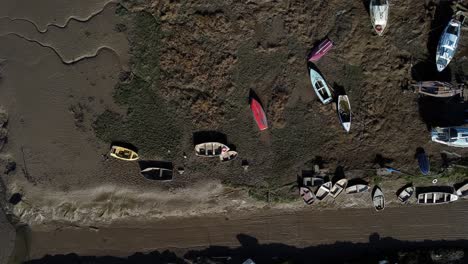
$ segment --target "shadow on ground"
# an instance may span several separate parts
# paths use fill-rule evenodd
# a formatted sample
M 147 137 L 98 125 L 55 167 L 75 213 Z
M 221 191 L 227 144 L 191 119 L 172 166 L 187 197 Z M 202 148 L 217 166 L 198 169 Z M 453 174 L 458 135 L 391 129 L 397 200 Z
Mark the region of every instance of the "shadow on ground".
M 169 251 L 159 252 L 155 251 L 150 253 L 136 253 L 127 258 L 79 256 L 75 254 L 48 256 L 41 259 L 26 262 L 30 264 L 49 263 L 140 263 L 223 263 L 229 264 L 241 263 L 250 257 L 256 264 L 291 263 L 377 263 L 382 260 L 387 260 L 391 263 L 423 263 L 427 264 L 436 263 L 468 263 L 468 240 L 444 241 L 445 240 L 433 241 L 410 242 L 397 240 L 389 237 L 382 238 L 376 233 L 369 236 L 369 242 L 363 243 L 339 242 L 332 244 L 300 248 L 278 243 L 260 244 L 256 238 L 240 233 L 237 238 L 241 246 L 237 248 L 233 248 L 222 246 L 214 246 L 201 250 L 191 250 L 181 256 Z

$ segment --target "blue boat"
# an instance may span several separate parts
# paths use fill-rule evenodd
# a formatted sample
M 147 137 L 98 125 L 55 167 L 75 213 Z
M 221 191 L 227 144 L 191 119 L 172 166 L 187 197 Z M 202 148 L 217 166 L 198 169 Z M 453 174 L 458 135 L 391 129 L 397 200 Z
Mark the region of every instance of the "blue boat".
M 423 175 L 428 175 L 430 170 L 430 165 L 428 157 L 425 152 L 420 152 L 417 156 L 419 166 L 420 170 Z
M 460 38 L 461 28 L 463 22 L 456 18 L 452 18 L 449 22 L 445 28 L 441 36 L 438 44 L 436 56 L 436 60 L 437 68 L 439 72 L 443 71 L 453 58 L 456 52 Z
M 468 127 L 437 127 L 432 129 L 431 136 L 432 141 L 450 146 L 457 147 L 462 147 L 460 148 L 468 147 Z

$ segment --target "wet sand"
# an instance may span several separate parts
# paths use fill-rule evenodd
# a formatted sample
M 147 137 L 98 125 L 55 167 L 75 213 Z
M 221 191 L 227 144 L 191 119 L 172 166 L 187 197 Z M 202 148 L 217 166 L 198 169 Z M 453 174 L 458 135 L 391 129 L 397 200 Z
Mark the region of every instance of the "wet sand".
M 240 245 L 237 236 L 241 234 L 256 238 L 260 244 L 269 243 L 279 243 L 301 247 L 331 244 L 338 241 L 347 242 L 368 242 L 370 235 L 377 233 L 381 237 L 389 237 L 403 241 L 448 240 L 466 239 L 468 235 L 467 217 L 468 200 L 443 206 L 415 206 L 400 208 L 389 208 L 378 214 L 372 209 L 354 209 L 292 212 L 277 210 L 264 210 L 253 214 L 239 213 L 209 217 L 178 218 L 148 223 L 122 223 L 100 228 L 56 227 L 38 226 L 32 227 L 30 238 L 31 258 L 39 258 L 47 254 L 61 254 L 72 253 L 97 256 L 109 255 L 116 256 L 127 256 L 137 252 L 145 252 L 168 249 L 176 250 L 222 246 L 236 247 Z

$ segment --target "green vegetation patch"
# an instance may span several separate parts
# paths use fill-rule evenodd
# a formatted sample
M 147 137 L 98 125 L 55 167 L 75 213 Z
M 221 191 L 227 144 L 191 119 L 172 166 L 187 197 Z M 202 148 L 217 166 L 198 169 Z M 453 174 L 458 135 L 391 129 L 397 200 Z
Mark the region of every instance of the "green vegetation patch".
M 131 47 L 131 74 L 121 74 L 121 82 L 116 86 L 113 97 L 116 103 L 127 108 L 127 114 L 123 115 L 107 110 L 98 117 L 94 124 L 94 129 L 97 137 L 107 142 L 120 141 L 129 143 L 137 147 L 141 154 L 155 156 L 162 158 L 170 158 L 178 151 L 181 134 L 182 121 L 176 115 L 175 107 L 159 96 L 156 89 L 160 74 L 159 58 L 160 54 L 161 36 L 160 23 L 154 16 L 147 12 L 131 13 L 122 6 L 117 13 L 125 18 L 130 23 L 129 30 L 129 39 Z
M 128 107 L 127 115 L 123 116 L 110 111 L 106 111 L 97 118 L 94 128 L 98 137 L 107 142 L 118 141 L 122 141 L 130 143 L 138 147 L 141 153 L 149 155 L 156 155 L 164 157 L 168 157 L 168 151 L 174 152 L 181 137 L 181 132 L 178 128 L 181 126 L 177 120 L 174 120 L 175 110 L 149 88 L 149 84 L 138 77 L 134 76 L 133 80 L 127 83 L 123 83 L 119 84 L 115 91 L 114 97 L 117 103 L 127 105 Z

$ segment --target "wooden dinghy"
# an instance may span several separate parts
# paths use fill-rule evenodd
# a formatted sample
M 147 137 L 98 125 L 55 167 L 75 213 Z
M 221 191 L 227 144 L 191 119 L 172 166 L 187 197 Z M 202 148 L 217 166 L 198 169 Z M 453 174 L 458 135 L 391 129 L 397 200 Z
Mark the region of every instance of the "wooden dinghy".
M 412 196 L 415 190 L 413 186 L 410 186 L 403 189 L 398 193 L 397 192 L 397 196 L 400 202 L 405 203 L 409 201 L 409 200 Z
M 418 196 L 418 203 L 421 204 L 427 204 L 431 205 L 436 204 L 444 204 L 456 201 L 459 197 L 456 195 L 451 193 L 441 192 L 430 192 L 426 193 L 420 193 Z
M 309 188 L 305 187 L 300 187 L 300 195 L 306 204 L 309 205 L 313 204 L 315 200 L 315 196 L 311 191 Z
M 364 184 L 357 184 L 350 186 L 345 189 L 345 192 L 348 194 L 354 194 L 359 193 L 366 192 L 368 191 L 370 187 L 368 185 Z
M 382 36 L 387 28 L 388 17 L 389 9 L 389 5 L 388 0 L 370 0 L 369 6 L 369 10 L 372 24 L 375 31 L 379 36 Z
M 342 125 L 346 132 L 350 132 L 351 120 L 351 108 L 348 96 L 346 95 L 340 95 L 338 98 L 337 106 L 339 118 Z
M 225 152 L 229 151 L 229 148 L 224 144 L 217 142 L 209 142 L 205 143 L 202 143 L 195 146 L 195 151 L 197 156 L 208 157 L 216 157 L 220 156 L 223 152 Z
M 348 181 L 347 179 L 340 179 L 334 184 L 330 191 L 330 196 L 334 198 L 335 198 L 346 188 Z
M 381 189 L 377 186 L 375 186 L 372 196 L 373 204 L 376 211 L 382 211 L 385 207 L 385 200 L 384 195 Z
M 134 151 L 124 147 L 114 145 L 111 147 L 110 156 L 121 160 L 130 161 L 134 161 L 139 159 L 139 158 L 138 154 Z
M 310 78 L 312 85 L 313 88 L 316 94 L 319 99 L 323 104 L 327 104 L 331 102 L 333 98 L 332 99 L 332 94 L 330 89 L 328 85 L 325 81 L 324 79 L 318 72 L 311 68 L 309 68 Z
M 323 200 L 329 193 L 332 185 L 331 181 L 330 181 L 321 185 L 319 189 L 317 191 L 315 195 L 317 200 Z
M 456 86 L 449 83 L 437 81 L 422 81 L 424 82 L 419 82 L 415 84 L 412 85 L 417 88 L 419 93 L 428 96 L 443 98 L 453 97 L 453 96 L 457 95 L 461 95 L 463 92 L 463 85 L 460 85 Z

